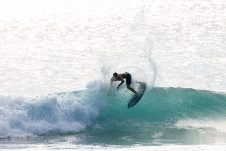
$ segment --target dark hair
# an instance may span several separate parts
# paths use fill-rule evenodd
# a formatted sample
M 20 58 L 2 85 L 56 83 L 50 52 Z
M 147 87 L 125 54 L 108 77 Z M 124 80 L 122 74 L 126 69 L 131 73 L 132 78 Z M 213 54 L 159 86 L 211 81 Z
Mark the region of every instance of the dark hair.
M 115 72 L 116 73 L 113 73 L 114 78 L 115 77 L 119 75 Z

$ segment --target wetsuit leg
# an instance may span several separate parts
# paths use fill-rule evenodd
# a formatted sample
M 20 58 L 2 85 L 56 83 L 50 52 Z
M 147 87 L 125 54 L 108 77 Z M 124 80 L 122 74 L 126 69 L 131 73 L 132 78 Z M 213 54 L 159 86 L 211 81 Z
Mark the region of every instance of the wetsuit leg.
M 131 85 L 131 75 L 128 73 L 127 72 L 126 79 L 126 85 L 129 86 Z

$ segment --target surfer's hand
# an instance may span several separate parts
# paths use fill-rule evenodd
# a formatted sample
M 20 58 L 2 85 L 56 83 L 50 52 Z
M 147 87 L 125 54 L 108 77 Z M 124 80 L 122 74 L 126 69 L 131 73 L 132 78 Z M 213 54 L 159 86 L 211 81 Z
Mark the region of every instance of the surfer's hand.
M 117 86 L 117 91 L 119 88 L 119 86 Z

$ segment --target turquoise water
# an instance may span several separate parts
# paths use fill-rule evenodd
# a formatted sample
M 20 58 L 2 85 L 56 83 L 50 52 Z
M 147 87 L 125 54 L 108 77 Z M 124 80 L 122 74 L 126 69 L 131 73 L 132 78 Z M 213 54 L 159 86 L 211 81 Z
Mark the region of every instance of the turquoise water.
M 123 88 L 117 93 L 107 96 L 103 87 L 73 92 L 65 92 L 53 94 L 46 96 L 27 99 L 23 98 L 1 98 L 2 106 L 0 112 L 1 120 L 0 130 L 1 143 L 5 144 L 14 142 L 21 143 L 25 142 L 29 144 L 38 143 L 48 143 L 65 142 L 69 142 L 75 145 L 91 145 L 106 146 L 117 145 L 121 146 L 140 145 L 188 144 L 192 145 L 197 144 L 217 144 L 226 142 L 226 130 L 224 126 L 224 121 L 226 113 L 226 98 L 225 94 L 202 90 L 198 90 L 187 88 L 155 88 L 147 90 L 143 97 L 137 105 L 132 108 L 128 109 L 127 106 L 128 101 L 132 94 Z
M 208 124 L 210 120 L 212 122 L 224 119 L 226 112 L 226 98 L 224 94 L 218 94 L 213 92 L 200 90 L 175 88 L 155 88 L 152 90 L 147 91 L 140 102 L 133 109 L 127 109 L 127 100 L 123 96 L 111 97 L 107 106 L 103 110 L 99 118 L 96 119 L 94 126 L 86 131 L 78 135 L 81 137 L 86 136 L 81 141 L 81 142 L 90 144 L 95 143 L 114 145 L 151 144 L 191 144 L 214 143 L 215 137 L 222 137 L 224 141 L 226 141 L 224 132 L 220 132 L 213 126 L 206 127 L 205 123 Z M 192 123 L 183 127 L 178 126 L 178 122 L 183 120 L 185 121 L 189 119 L 196 120 L 204 124 L 197 127 L 192 127 Z M 96 124 L 98 124 L 99 128 L 95 128 Z

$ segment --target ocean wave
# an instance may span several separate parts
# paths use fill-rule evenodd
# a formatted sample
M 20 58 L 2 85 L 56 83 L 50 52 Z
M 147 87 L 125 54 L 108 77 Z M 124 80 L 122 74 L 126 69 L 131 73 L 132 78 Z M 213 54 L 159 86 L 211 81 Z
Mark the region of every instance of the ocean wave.
M 99 90 L 99 86 L 98 88 L 90 88 L 86 90 L 82 91 L 70 92 L 66 92 L 50 94 L 46 96 L 41 96 L 33 98 L 24 98 L 2 97 L 0 99 L 1 104 L 0 111 L 0 138 L 11 137 L 21 137 L 35 135 L 57 134 L 74 133 L 78 132 L 84 129 L 91 124 L 93 120 L 99 116 L 101 108 L 104 106 L 105 100 L 106 95 Z
M 91 85 L 86 90 L 71 92 L 54 93 L 46 96 L 31 98 L 23 98 L 1 97 L 0 100 L 1 104 L 0 111 L 0 138 L 11 137 L 17 137 L 35 135 L 62 134 L 73 133 L 84 131 L 88 128 L 112 129 L 124 129 L 138 127 L 143 127 L 149 125 L 160 125 L 181 127 L 185 125 L 189 126 L 196 125 L 195 122 L 190 122 L 196 120 L 203 121 L 208 119 L 213 122 L 224 118 L 226 114 L 226 98 L 225 94 L 208 91 L 182 88 L 154 88 L 150 90 L 147 90 L 143 97 L 137 105 L 130 109 L 127 108 L 128 101 L 132 95 L 129 90 L 123 88 L 117 93 L 107 96 L 105 87 L 94 87 L 95 84 Z M 214 127 L 214 123 L 209 125 Z

